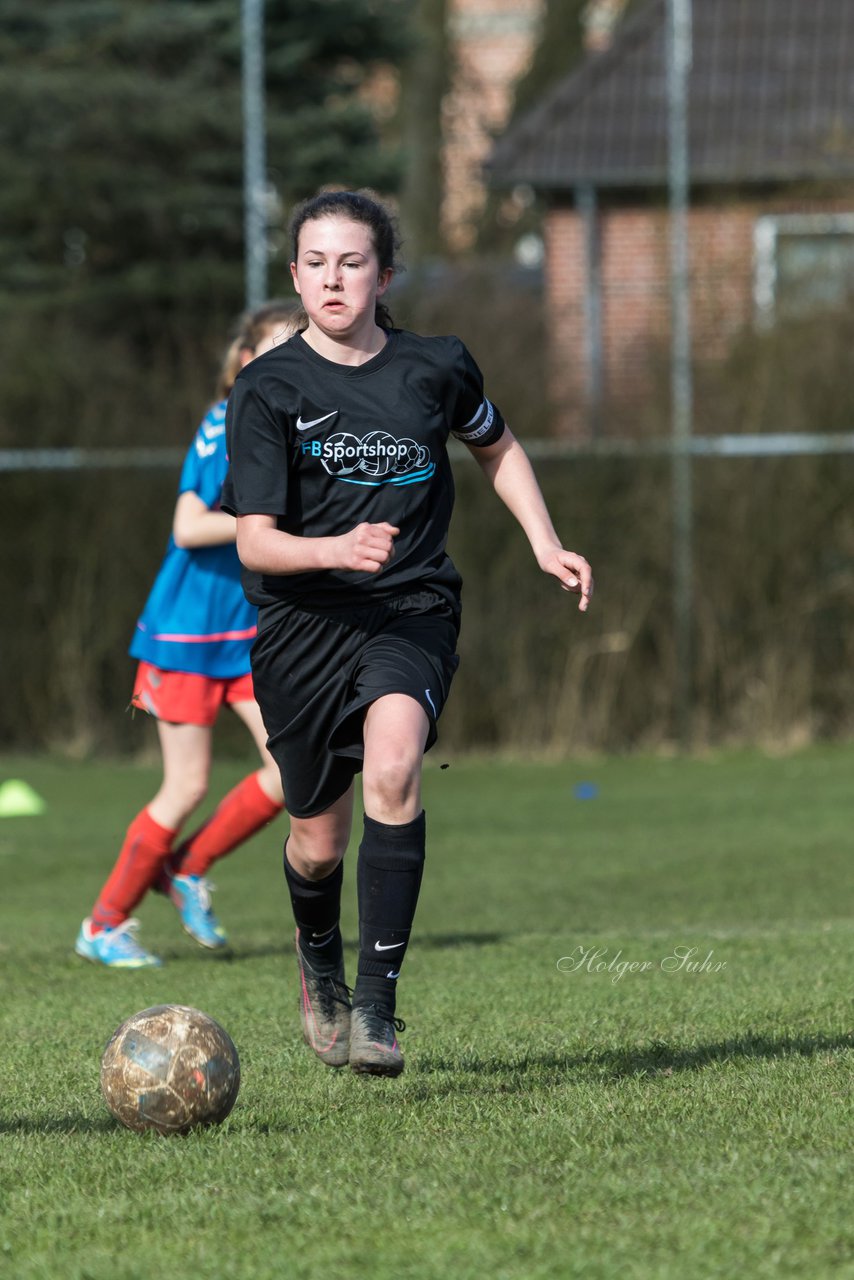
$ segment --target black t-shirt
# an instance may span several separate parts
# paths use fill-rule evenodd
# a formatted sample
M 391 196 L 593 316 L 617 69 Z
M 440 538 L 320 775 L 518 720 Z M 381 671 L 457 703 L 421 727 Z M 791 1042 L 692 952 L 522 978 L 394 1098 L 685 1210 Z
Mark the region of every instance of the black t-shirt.
M 456 604 L 461 580 L 445 549 L 454 498 L 454 484 L 446 447 L 449 434 L 475 447 L 493 444 L 505 431 L 502 415 L 484 396 L 482 374 L 463 344 L 456 337 L 422 337 L 403 330 L 391 330 L 383 350 L 362 366 L 341 365 L 318 355 L 299 335 L 251 362 L 238 376 L 228 403 L 227 444 L 231 468 L 223 490 L 222 507 L 233 514 L 276 515 L 278 528 L 297 536 L 316 537 L 343 535 L 360 522 L 387 522 L 400 528 L 392 561 L 376 574 L 332 570 L 280 575 L 244 574 L 244 586 L 250 600 L 259 606 L 282 600 L 324 608 L 366 603 L 428 586 Z

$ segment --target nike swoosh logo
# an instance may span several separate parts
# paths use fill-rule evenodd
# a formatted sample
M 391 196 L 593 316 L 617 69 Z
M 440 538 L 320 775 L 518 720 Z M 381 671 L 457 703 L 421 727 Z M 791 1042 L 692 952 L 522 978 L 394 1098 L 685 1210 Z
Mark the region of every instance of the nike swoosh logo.
M 337 927 L 337 925 L 325 932 L 319 934 L 315 932 L 312 933 L 312 938 L 318 938 L 323 940 L 316 942 L 309 939 L 309 946 L 313 948 L 319 948 L 328 945 L 334 938 Z
M 400 970 L 396 971 L 389 971 L 386 976 L 389 979 L 397 979 L 400 975 Z
M 379 952 L 385 951 L 391 949 L 395 949 L 404 946 L 406 942 L 401 942 L 394 944 L 389 944 L 385 945 L 375 942 L 375 950 Z
M 326 421 L 340 412 L 336 409 L 330 413 L 309 421 L 304 421 L 299 415 L 296 422 L 296 427 L 298 431 L 306 431 Z

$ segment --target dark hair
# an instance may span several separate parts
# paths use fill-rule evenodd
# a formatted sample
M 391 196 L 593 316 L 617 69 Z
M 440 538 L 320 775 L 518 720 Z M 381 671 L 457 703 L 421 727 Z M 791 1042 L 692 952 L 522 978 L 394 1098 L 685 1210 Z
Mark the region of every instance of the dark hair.
M 297 261 L 300 232 L 306 223 L 324 217 L 342 217 L 364 225 L 369 229 L 381 271 L 401 269 L 396 254 L 400 244 L 396 221 L 390 212 L 374 193 L 367 190 L 335 190 L 323 192 L 303 201 L 293 210 L 289 226 L 293 260 Z M 377 324 L 384 328 L 393 328 L 393 322 L 387 307 L 377 300 L 375 318 Z

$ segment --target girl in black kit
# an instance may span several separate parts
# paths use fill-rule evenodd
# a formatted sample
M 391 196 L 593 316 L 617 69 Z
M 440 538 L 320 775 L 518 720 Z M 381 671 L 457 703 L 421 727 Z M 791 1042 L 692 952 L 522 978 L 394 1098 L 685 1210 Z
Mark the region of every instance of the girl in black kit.
M 425 819 L 420 796 L 423 753 L 436 741 L 436 726 L 455 670 L 461 581 L 445 549 L 455 490 L 446 449 L 449 434 L 468 446 L 492 487 L 523 527 L 539 566 L 588 607 L 593 587 L 589 564 L 559 543 L 527 457 L 484 392 L 480 371 L 462 343 L 454 337 L 422 337 L 394 328 L 380 299 L 392 278 L 396 243 L 393 222 L 384 207 L 368 194 L 336 191 L 307 200 L 294 214 L 292 278 L 309 319 L 305 331 L 248 365 L 238 378 L 227 409 L 230 471 L 222 503 L 237 516 L 237 543 L 249 598 L 259 606 L 258 636 L 251 655 L 254 687 L 288 799 L 291 824 L 283 863 L 295 917 L 302 1028 L 306 1041 L 324 1062 L 388 1077 L 403 1071 L 395 1006 L 396 985 L 412 928 L 425 856 Z M 343 857 L 350 835 L 355 774 L 363 773 L 364 832 L 358 853 L 359 958 L 353 998 L 345 983 L 339 916 Z

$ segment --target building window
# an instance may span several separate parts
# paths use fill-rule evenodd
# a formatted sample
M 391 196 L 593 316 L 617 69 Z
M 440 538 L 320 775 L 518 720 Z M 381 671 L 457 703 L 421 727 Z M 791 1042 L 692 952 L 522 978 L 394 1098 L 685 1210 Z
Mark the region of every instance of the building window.
M 854 214 L 798 215 L 764 216 L 757 220 L 754 230 L 754 302 L 757 322 L 762 328 L 771 325 L 775 320 L 801 316 L 810 312 L 844 306 L 854 295 Z

